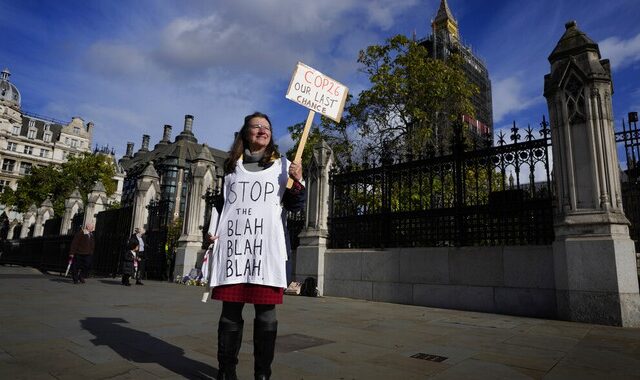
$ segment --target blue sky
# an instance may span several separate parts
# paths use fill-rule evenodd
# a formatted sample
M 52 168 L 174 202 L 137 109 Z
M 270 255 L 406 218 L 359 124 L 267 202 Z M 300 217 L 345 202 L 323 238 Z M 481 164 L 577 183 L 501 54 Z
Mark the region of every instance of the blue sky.
M 291 74 L 297 61 L 302 61 L 348 86 L 355 95 L 367 85 L 366 78 L 358 73 L 357 55 L 359 50 L 399 33 L 427 37 L 440 0 L 336 0 L 314 1 L 286 0 L 144 0 L 128 1 L 106 0 L 62 0 L 58 1 L 0 0 L 0 67 L 11 70 L 11 81 L 21 90 L 23 110 L 62 120 L 77 116 L 95 123 L 94 144 L 114 146 L 119 157 L 124 153 L 127 141 L 132 141 L 138 150 L 144 133 L 151 134 L 151 146 L 161 139 L 164 124 L 173 125 L 172 138 L 182 130 L 185 113 L 194 115 L 194 132 L 201 142 L 226 151 L 245 114 L 258 110 L 271 115 L 276 139 L 284 149 L 292 144 L 286 135 L 286 126 L 305 120 L 308 110 L 284 98 Z M 508 127 L 514 119 L 520 126 L 537 125 L 546 112 L 546 102 L 542 95 L 543 77 L 549 70 L 548 56 L 563 33 L 566 20 L 577 20 L 579 28 L 600 45 L 602 56 L 611 60 L 614 80 L 614 115 L 618 125 L 628 111 L 640 111 L 640 3 L 636 0 L 505 0 L 501 1 L 449 0 L 449 5 L 458 22 L 462 39 L 486 62 L 493 85 L 494 124 L 496 129 Z

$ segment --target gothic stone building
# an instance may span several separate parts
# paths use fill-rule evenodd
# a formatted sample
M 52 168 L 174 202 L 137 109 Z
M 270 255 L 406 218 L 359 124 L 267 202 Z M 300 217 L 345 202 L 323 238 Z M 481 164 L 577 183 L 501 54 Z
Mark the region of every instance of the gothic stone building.
M 221 166 L 227 156 L 226 152 L 200 144 L 192 132 L 193 116 L 185 114 L 184 128 L 181 133 L 176 136 L 175 141 L 171 141 L 171 125 L 165 125 L 162 139 L 150 150 L 149 145 L 150 135 L 143 135 L 141 148 L 134 153 L 134 142 L 128 142 L 125 155 L 118 162 L 126 172 L 126 176 L 123 187 L 122 206 L 132 206 L 135 201 L 136 192 L 141 184 L 140 180 L 143 176 L 157 178 L 159 183 L 159 192 L 156 199 L 164 201 L 168 204 L 168 211 L 172 218 L 184 217 L 187 203 L 192 164 L 197 160 L 209 162 L 216 172 L 217 186 L 220 185 L 223 174 Z
M 461 40 L 457 22 L 454 18 L 449 8 L 446 0 L 441 0 L 439 8 L 435 18 L 432 22 L 432 34 L 420 42 L 429 52 L 432 57 L 439 59 L 446 60 L 449 55 L 454 52 L 461 53 L 463 69 L 469 81 L 478 87 L 479 93 L 471 99 L 476 113 L 475 117 L 464 115 L 464 120 L 477 137 L 484 141 L 484 145 L 490 146 L 492 142 L 493 130 L 492 97 L 491 83 L 485 63 L 474 54 L 470 46 L 466 46 Z

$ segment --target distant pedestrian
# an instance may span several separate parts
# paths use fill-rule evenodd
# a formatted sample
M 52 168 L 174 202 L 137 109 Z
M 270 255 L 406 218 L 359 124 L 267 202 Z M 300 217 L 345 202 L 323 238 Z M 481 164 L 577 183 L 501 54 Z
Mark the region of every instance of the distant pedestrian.
M 71 270 L 73 282 L 74 284 L 81 283 L 85 283 L 85 279 L 87 278 L 90 269 L 95 246 L 94 229 L 94 225 L 91 223 L 87 223 L 84 227 L 76 233 L 71 243 L 70 250 L 70 257 L 72 260 Z
M 122 274 L 123 272 L 121 284 L 125 286 L 131 286 L 129 279 L 136 274 L 137 260 L 137 252 L 139 248 L 138 242 L 134 240 L 130 240 L 128 243 L 127 250 L 124 255 Z
M 141 279 L 146 273 L 145 239 L 145 231 L 143 227 L 138 227 L 134 229 L 134 232 L 129 239 L 129 243 L 136 242 L 138 245 L 137 258 L 138 268 L 135 275 L 136 285 L 143 285 Z

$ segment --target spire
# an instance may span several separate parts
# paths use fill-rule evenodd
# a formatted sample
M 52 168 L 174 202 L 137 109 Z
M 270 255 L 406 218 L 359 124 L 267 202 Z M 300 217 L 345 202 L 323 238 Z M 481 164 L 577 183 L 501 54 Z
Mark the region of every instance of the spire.
M 435 32 L 439 34 L 440 32 L 445 31 L 450 37 L 452 39 L 459 40 L 458 26 L 457 22 L 453 16 L 449 8 L 446 0 L 441 0 L 439 8 L 435 18 L 432 23 L 432 26 Z
M 441 0 L 439 8 L 436 17 L 434 21 L 436 22 L 443 21 L 448 19 L 452 21 L 453 23 L 457 24 L 457 22 L 453 16 L 449 8 L 446 0 Z

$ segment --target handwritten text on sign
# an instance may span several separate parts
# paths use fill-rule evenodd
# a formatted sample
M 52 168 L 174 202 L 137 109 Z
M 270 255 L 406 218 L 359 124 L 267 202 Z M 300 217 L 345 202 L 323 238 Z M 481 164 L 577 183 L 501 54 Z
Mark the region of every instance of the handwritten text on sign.
M 337 122 L 340 121 L 348 91 L 347 87 L 314 69 L 300 62 L 298 62 L 290 83 L 286 96 L 286 98 L 298 103 Z
M 226 202 L 230 207 L 230 216 L 225 227 L 226 245 L 224 249 L 226 256 L 225 272 L 227 277 L 256 277 L 260 279 L 263 275 L 262 271 L 263 241 L 264 237 L 265 217 L 263 208 L 258 206 L 275 202 L 273 198 L 278 196 L 275 184 L 269 181 L 262 182 L 258 181 L 236 181 L 229 183 L 229 190 Z M 235 208 L 236 203 L 244 206 Z M 243 207 L 249 205 L 256 207 Z

